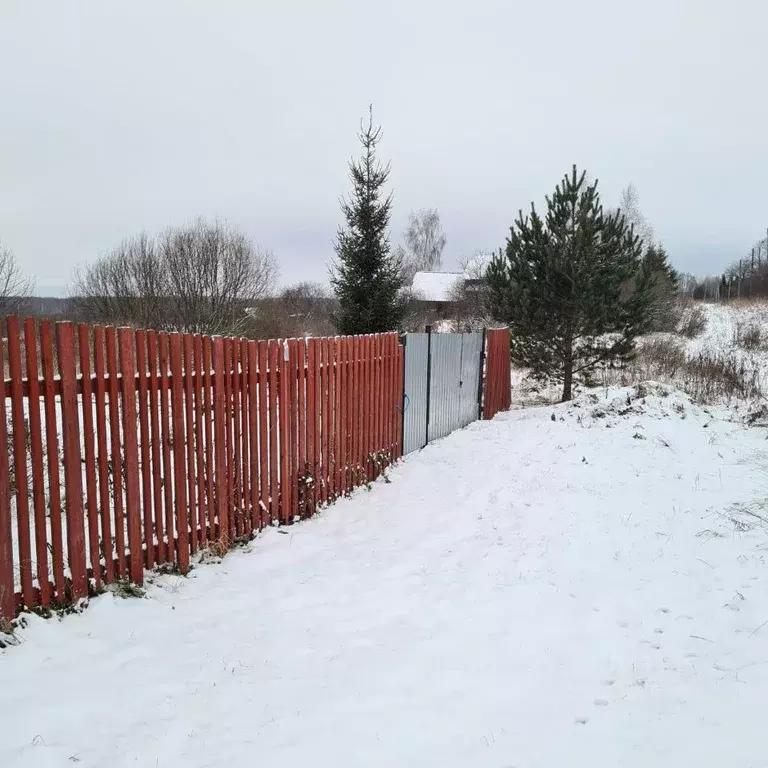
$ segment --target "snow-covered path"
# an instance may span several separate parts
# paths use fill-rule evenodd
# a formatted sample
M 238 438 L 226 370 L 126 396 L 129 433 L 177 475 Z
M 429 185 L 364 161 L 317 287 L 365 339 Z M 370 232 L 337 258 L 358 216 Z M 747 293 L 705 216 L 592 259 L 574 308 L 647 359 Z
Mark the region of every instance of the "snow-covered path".
M 145 600 L 95 599 L 84 614 L 49 623 L 34 617 L 23 632 L 25 642 L 0 654 L 0 766 L 184 766 L 351 766 L 491 766 L 495 768 L 582 766 L 768 766 L 763 728 L 768 690 L 768 602 L 768 575 L 764 560 L 768 529 L 762 522 L 768 452 L 765 431 L 719 421 L 675 394 L 627 402 L 627 390 L 594 404 L 587 395 L 572 405 L 516 411 L 451 436 L 405 461 L 370 492 L 362 491 L 311 521 L 258 538 L 250 552 L 234 552 L 218 564 L 199 566 L 188 579 L 160 577 Z

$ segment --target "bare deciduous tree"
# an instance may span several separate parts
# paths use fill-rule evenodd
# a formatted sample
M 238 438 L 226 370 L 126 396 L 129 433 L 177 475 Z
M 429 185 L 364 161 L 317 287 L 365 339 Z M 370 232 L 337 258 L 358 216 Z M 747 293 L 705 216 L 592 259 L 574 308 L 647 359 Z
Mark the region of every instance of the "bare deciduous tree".
M 404 264 L 403 272 L 407 284 L 411 283 L 414 274 L 419 271 L 440 271 L 442 264 L 442 254 L 446 244 L 446 238 L 442 230 L 439 214 L 436 209 L 425 209 L 415 212 L 411 212 L 409 216 L 409 223 L 404 236 L 405 242 L 405 248 L 399 248 Z
M 169 229 L 156 238 L 143 233 L 128 240 L 75 275 L 73 297 L 78 311 L 91 321 L 175 331 L 211 334 L 239 334 L 246 328 L 248 307 L 268 295 L 275 285 L 278 269 L 273 254 L 256 246 L 243 234 L 221 222 L 209 223 L 199 220 L 190 226 Z
M 31 296 L 34 286 L 34 280 L 23 275 L 12 251 L 0 244 L 0 316 L 18 314 L 26 301 Z
M 645 246 L 647 247 L 653 244 L 654 232 L 652 227 L 640 209 L 639 200 L 639 195 L 636 188 L 632 182 L 622 190 L 619 207 L 628 224 L 632 225 L 635 233 L 642 239 Z

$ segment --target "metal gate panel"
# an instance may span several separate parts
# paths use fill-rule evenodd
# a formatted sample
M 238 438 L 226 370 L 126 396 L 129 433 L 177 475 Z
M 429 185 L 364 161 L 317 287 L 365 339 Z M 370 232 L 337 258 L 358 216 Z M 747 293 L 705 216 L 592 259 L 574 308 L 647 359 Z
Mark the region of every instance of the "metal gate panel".
M 462 334 L 463 344 L 461 374 L 459 416 L 459 427 L 466 426 L 480 417 L 480 391 L 482 372 L 482 365 L 484 341 L 484 332 Z
M 428 355 L 429 343 L 429 335 L 425 333 L 408 333 L 405 339 L 404 372 L 403 450 L 403 455 L 422 448 L 427 444 Z

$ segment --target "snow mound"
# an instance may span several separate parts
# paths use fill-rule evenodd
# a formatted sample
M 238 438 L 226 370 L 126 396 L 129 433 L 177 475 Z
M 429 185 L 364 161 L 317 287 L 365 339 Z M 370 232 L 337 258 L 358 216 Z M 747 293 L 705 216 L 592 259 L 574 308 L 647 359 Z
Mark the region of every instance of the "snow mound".
M 576 421 L 583 426 L 614 426 L 623 421 L 636 421 L 639 416 L 654 419 L 686 418 L 691 416 L 705 423 L 712 419 L 710 411 L 695 404 L 688 395 L 665 384 L 653 381 L 646 381 L 631 387 L 618 388 L 606 391 L 589 391 L 581 394 L 562 408 L 569 417 L 576 417 Z M 561 418 L 565 418 L 561 412 Z

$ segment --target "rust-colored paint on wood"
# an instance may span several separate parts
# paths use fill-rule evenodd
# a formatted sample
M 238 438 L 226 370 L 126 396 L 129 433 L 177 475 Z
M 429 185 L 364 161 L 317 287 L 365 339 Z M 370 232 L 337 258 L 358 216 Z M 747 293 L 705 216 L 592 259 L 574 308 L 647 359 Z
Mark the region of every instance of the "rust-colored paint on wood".
M 259 462 L 260 484 L 260 495 L 258 507 L 258 515 L 262 530 L 269 522 L 270 517 L 269 510 L 269 498 L 271 483 L 269 469 L 269 453 L 268 449 L 269 435 L 267 396 L 268 388 L 267 357 L 267 341 L 259 341 L 257 346 L 258 368 L 258 396 Z
M 96 588 L 99 589 L 101 585 L 101 573 L 99 549 L 99 530 L 96 469 L 93 408 L 93 383 L 91 379 L 91 347 L 89 326 L 81 324 L 77 327 L 82 391 L 81 403 L 84 458 L 83 468 L 86 478 L 86 509 L 88 525 L 88 545 L 92 577 Z M 32 406 L 38 402 L 37 398 L 30 398 L 30 418 L 35 411 L 39 420 L 39 409 Z M 30 378 L 30 388 L 35 384 Z M 33 370 L 28 363 L 27 370 Z
M 329 499 L 329 474 L 328 467 L 329 445 L 329 371 L 328 338 L 321 338 L 319 342 L 320 363 L 321 371 L 321 385 L 318 399 L 319 403 L 321 420 L 321 446 L 319 460 L 321 481 L 320 496 L 322 504 L 327 504 Z
M 342 337 L 340 346 L 341 352 L 341 432 L 340 436 L 341 458 L 341 486 L 343 495 L 348 495 L 350 488 L 349 465 L 349 458 L 350 450 L 349 446 L 350 428 L 349 420 L 350 414 L 349 402 L 350 386 L 350 337 Z
M 213 361 L 213 391 L 215 419 L 214 424 L 214 458 L 215 468 L 214 491 L 216 507 L 216 522 L 215 529 L 212 533 L 214 540 L 222 542 L 227 538 L 229 527 L 227 517 L 226 448 L 225 409 L 224 364 L 224 340 L 216 337 L 213 341 L 212 353 Z
M 306 487 L 307 505 L 307 514 L 312 515 L 316 510 L 318 472 L 315 458 L 316 454 L 315 441 L 317 430 L 317 415 L 315 394 L 316 390 L 316 360 L 315 356 L 316 344 L 316 339 L 309 338 L 306 345 L 307 361 L 306 390 L 307 452 L 307 474 L 312 483 Z
M 108 379 L 109 420 L 111 453 L 110 453 L 112 477 L 114 520 L 114 531 L 115 545 L 117 552 L 117 574 L 123 578 L 127 574 L 124 509 L 122 487 L 123 489 L 121 450 L 119 395 L 119 387 L 117 357 L 116 332 L 115 327 L 107 327 L 105 331 L 106 343 L 106 355 Z
M 0 409 L 0 616 L 10 620 L 16 615 L 16 602 L 14 582 L 14 567 L 12 538 L 10 464 L 6 408 Z M 4 404 L 9 392 L 6 391 L 4 374 L 0 379 L 0 399 Z M 2 347 L 7 345 L 0 340 L 0 366 L 5 370 L 5 357 Z
M 290 421 L 288 409 L 289 389 L 288 380 L 289 348 L 286 340 L 279 340 L 278 371 L 279 386 L 278 411 L 280 448 L 280 522 L 284 524 L 289 522 L 290 516 L 290 439 L 289 430 Z
M 95 383 L 94 386 L 94 405 L 96 424 L 97 463 L 99 486 L 99 513 L 101 525 L 101 556 L 104 561 L 104 578 L 107 583 L 114 583 L 115 577 L 111 515 L 110 476 L 110 463 L 106 421 L 107 421 L 105 348 L 104 328 L 95 326 L 93 336 Z
M 56 324 L 56 336 L 60 377 L 62 389 L 61 402 L 63 460 L 64 469 L 68 556 L 71 578 L 71 598 L 75 601 L 88 595 L 82 479 L 82 457 L 80 447 L 80 424 L 78 414 L 78 407 L 75 333 L 73 324 L 67 322 Z
M 196 515 L 199 528 L 193 532 L 196 546 L 201 546 L 203 542 L 207 540 L 207 511 L 205 497 L 205 463 L 203 438 L 204 432 L 204 423 L 207 413 L 203 399 L 203 338 L 196 334 L 193 338 L 194 397 L 194 429 L 195 451 L 196 501 Z
M 174 442 L 173 430 L 170 413 L 170 387 L 168 349 L 168 334 L 161 331 L 158 335 L 159 363 L 160 404 L 161 441 L 163 473 L 163 489 L 165 518 L 164 523 L 164 533 L 166 544 L 165 562 L 171 563 L 178 562 L 175 543 L 176 539 L 174 520 L 174 484 L 171 457 L 171 449 Z
M 298 513 L 303 519 L 309 515 L 308 494 L 310 490 L 308 470 L 307 451 L 307 425 L 306 402 L 307 371 L 306 366 L 306 339 L 298 339 L 297 344 L 297 387 L 298 397 L 297 401 L 298 435 L 298 464 L 297 468 L 298 490 Z
M 359 462 L 359 389 L 360 385 L 359 376 L 359 337 L 352 337 L 351 368 L 352 373 L 350 390 L 351 402 L 351 418 L 350 423 L 351 435 L 350 448 L 351 446 L 350 469 L 353 488 L 360 483 L 358 466 Z
M 289 426 L 290 468 L 290 523 L 299 515 L 299 499 L 298 482 L 299 468 L 298 421 L 298 346 L 296 338 L 289 340 L 288 400 Z
M 179 570 L 185 574 L 189 569 L 189 539 L 187 519 L 188 511 L 185 469 L 185 424 L 183 400 L 182 357 L 182 336 L 174 332 L 169 338 L 172 390 L 173 451 L 174 465 L 175 516 L 177 528 L 176 544 L 177 544 Z
M 23 377 L 19 321 L 16 316 L 6 318 L 7 350 L 10 387 L 12 429 L 11 433 L 14 459 L 14 485 L 16 504 L 16 517 L 19 557 L 17 567 L 20 573 L 23 603 L 32 607 L 36 601 L 33 587 L 32 564 L 32 554 L 28 491 L 26 426 L 22 388 Z
M 129 555 L 129 578 L 135 583 L 139 584 L 143 583 L 142 521 L 140 493 L 139 466 L 139 450 L 137 428 L 136 383 L 135 332 L 128 328 L 120 328 L 119 333 L 119 352 L 122 393 L 123 458 L 125 477 L 125 508 Z
M 158 371 L 158 348 L 157 335 L 155 331 L 146 331 L 149 407 L 153 508 L 154 537 L 157 541 L 157 546 L 149 546 L 153 542 L 151 530 L 147 535 L 146 542 L 148 550 L 147 561 L 149 563 L 156 559 L 157 564 L 167 562 L 166 547 L 164 531 L 163 480 L 162 449 L 162 436 Z
M 148 398 L 149 381 L 148 374 L 146 332 L 138 329 L 135 333 L 136 355 L 136 366 L 138 373 L 138 407 L 140 458 L 141 497 L 140 507 L 143 519 L 143 532 L 142 530 L 144 567 L 151 569 L 154 565 L 154 540 L 152 490 L 152 469 L 150 457 L 151 445 Z
M 190 551 L 193 555 L 197 551 L 199 538 L 198 537 L 197 500 L 196 496 L 197 488 L 194 418 L 193 387 L 193 377 L 194 367 L 193 352 L 194 342 L 192 334 L 184 334 L 182 338 L 184 374 L 184 401 L 186 445 L 186 467 L 188 512 L 181 524 L 189 527 L 189 543 Z
M 51 551 L 56 599 L 62 603 L 66 601 L 66 593 L 64 571 L 62 518 L 59 464 L 59 447 L 56 411 L 56 393 L 54 383 L 54 358 L 51 323 L 46 320 L 40 323 L 40 337 L 43 377 L 46 441 L 46 454 L 48 469 L 49 506 L 51 530 Z
M 232 511 L 234 527 L 234 535 L 239 537 L 244 534 L 244 516 L 242 468 L 241 402 L 240 395 L 240 349 L 238 341 L 233 339 L 228 339 L 227 342 L 230 346 L 231 364 L 231 396 L 231 417 L 232 453 L 228 457 L 231 462 L 232 472 Z
M 194 454 L 196 486 L 196 507 L 195 514 L 198 527 L 192 531 L 195 547 L 199 547 L 207 538 L 207 511 L 205 499 L 205 463 L 203 438 L 204 432 L 204 420 L 206 416 L 206 411 L 203 399 L 203 338 L 199 335 L 195 335 L 192 340 L 193 354 L 192 366 L 194 371 L 193 392 L 194 436 L 195 449 Z
M 207 537 L 209 541 L 216 541 L 216 517 L 218 513 L 215 496 L 215 479 L 217 471 L 214 446 L 214 394 L 212 378 L 213 360 L 212 341 L 210 337 L 204 337 L 202 345 L 204 374 L 203 387 L 203 398 L 205 413 L 204 423 L 206 488 L 207 530 Z
M 341 382 L 341 340 L 338 336 L 333 338 L 333 361 L 332 372 L 333 394 L 333 428 L 331 437 L 333 446 L 333 458 L 332 463 L 333 473 L 333 486 L 334 498 L 339 497 L 343 492 L 341 481 L 342 470 L 341 461 L 342 421 L 341 405 L 342 401 Z
M 223 338 L 223 376 L 224 410 L 223 422 L 224 426 L 224 476 L 220 479 L 225 508 L 225 515 L 220 522 L 222 537 L 228 547 L 233 542 L 234 522 L 233 512 L 234 490 L 233 486 L 234 481 L 233 454 L 234 456 L 232 413 L 232 347 L 230 338 Z
M 51 600 L 51 589 L 48 565 L 47 527 L 43 451 L 43 439 L 40 404 L 40 383 L 37 375 L 38 365 L 36 322 L 31 318 L 26 318 L 24 322 L 26 361 L 26 370 L 34 375 L 28 376 L 29 384 L 29 444 L 32 474 L 32 485 L 37 571 L 41 605 L 48 606 Z M 98 520 L 96 526 L 96 562 L 94 569 L 98 586 L 101 582 L 101 574 L 98 565 Z M 96 501 L 93 501 L 93 515 L 97 516 Z M 89 493 L 89 521 L 91 512 L 90 491 Z M 93 434 L 91 425 L 91 449 L 93 446 Z
M 270 521 L 279 520 L 280 498 L 278 449 L 279 427 L 277 408 L 279 382 L 278 362 L 282 352 L 278 340 L 269 340 L 269 434 L 270 488 Z
M 18 597 L 15 592 L 14 573 L 14 560 L 11 509 L 12 494 L 11 481 L 10 448 L 8 441 L 7 409 L 3 407 L 0 413 L 0 619 L 13 619 L 16 613 Z M 5 371 L 7 363 L 7 351 L 2 348 L 7 347 L 7 341 L 0 332 L 0 365 Z M 9 394 L 4 375 L 0 379 L 0 402 L 4 403 Z
M 249 498 L 250 512 L 249 521 L 251 530 L 259 530 L 261 526 L 261 519 L 259 502 L 260 494 L 259 448 L 258 419 L 258 344 L 254 341 L 243 342 L 248 363 L 247 370 L 248 435 L 247 445 L 248 451 L 245 461 L 249 469 Z

